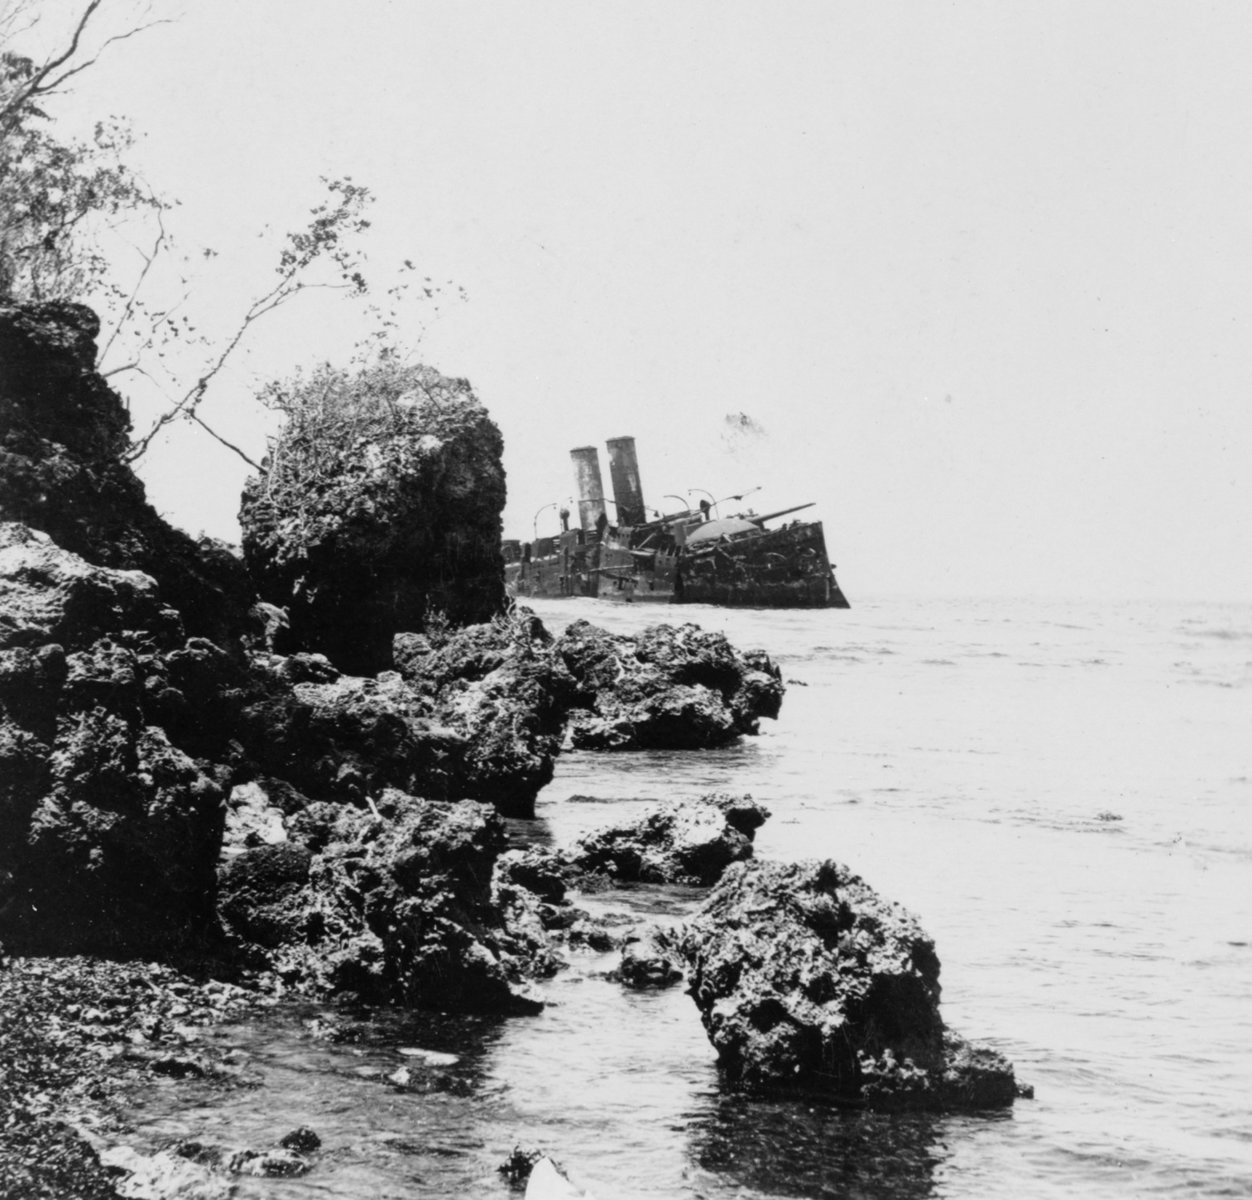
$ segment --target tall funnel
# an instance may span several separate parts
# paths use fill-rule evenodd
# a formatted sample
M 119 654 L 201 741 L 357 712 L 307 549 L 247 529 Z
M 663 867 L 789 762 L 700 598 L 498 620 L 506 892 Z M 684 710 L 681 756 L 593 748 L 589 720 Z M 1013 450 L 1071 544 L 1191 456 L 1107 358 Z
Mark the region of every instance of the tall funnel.
M 607 440 L 611 479 L 619 523 L 635 526 L 646 523 L 646 518 L 635 447 L 635 439 L 631 437 L 620 437 Z
M 577 491 L 579 498 L 579 516 L 581 527 L 586 534 L 596 532 L 597 519 L 605 513 L 604 494 L 597 449 L 592 445 L 571 450 L 571 458 L 574 465 Z

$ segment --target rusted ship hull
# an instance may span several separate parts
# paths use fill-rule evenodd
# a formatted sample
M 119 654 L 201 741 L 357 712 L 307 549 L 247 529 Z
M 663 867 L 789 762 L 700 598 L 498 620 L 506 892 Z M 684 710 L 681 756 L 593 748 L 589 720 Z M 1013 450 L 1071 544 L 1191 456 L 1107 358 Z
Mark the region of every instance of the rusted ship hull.
M 822 523 L 798 521 L 768 530 L 765 523 L 812 506 L 807 504 L 761 516 L 749 513 L 719 519 L 713 504 L 647 519 L 631 437 L 608 442 L 619 524 L 609 524 L 595 447 L 581 447 L 571 452 L 579 495 L 579 527 L 528 543 L 504 542 L 506 588 L 514 597 L 571 597 L 776 608 L 849 608 L 828 561 Z M 568 525 L 569 509 L 561 510 L 563 524 Z
M 603 541 L 581 541 L 576 531 L 535 542 L 527 556 L 521 547 L 506 549 L 505 586 L 514 597 L 582 597 L 637 602 L 703 603 L 724 606 L 786 608 L 849 608 L 827 558 L 821 522 L 810 522 L 762 532 L 757 536 L 685 550 L 664 548 L 640 550 L 629 545 L 632 539 L 611 536 Z
M 684 553 L 681 563 L 677 598 L 682 602 L 744 607 L 822 607 L 849 608 L 849 603 L 838 585 L 826 554 L 821 522 L 810 522 L 762 532 L 757 536 Z

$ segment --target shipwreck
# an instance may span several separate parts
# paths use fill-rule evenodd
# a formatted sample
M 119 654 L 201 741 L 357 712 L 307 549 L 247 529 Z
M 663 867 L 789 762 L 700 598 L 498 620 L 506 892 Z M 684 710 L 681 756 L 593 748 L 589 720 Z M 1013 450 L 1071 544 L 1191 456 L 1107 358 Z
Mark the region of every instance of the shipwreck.
M 719 515 L 720 500 L 663 514 L 644 505 L 634 437 L 619 437 L 607 441 L 613 500 L 605 499 L 597 447 L 578 447 L 571 451 L 578 497 L 577 527 L 570 528 L 570 512 L 561 508 L 561 532 L 527 542 L 509 538 L 503 544 L 506 589 L 512 597 L 575 597 L 771 608 L 849 608 L 827 554 L 822 523 L 793 517 L 814 505 L 808 503 L 760 515 L 750 510 L 726 516 Z M 767 524 L 788 517 L 793 520 L 771 527 Z

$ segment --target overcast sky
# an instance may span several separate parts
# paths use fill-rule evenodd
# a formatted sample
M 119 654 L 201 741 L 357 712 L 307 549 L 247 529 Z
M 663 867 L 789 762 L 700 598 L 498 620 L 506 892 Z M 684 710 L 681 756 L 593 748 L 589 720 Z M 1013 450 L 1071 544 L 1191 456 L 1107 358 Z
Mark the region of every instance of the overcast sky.
M 256 232 L 292 225 L 317 197 L 317 176 L 350 174 L 377 193 L 375 258 L 410 256 L 426 275 L 465 288 L 408 329 L 426 362 L 470 380 L 505 434 L 511 534 L 542 533 L 572 489 L 569 448 L 633 433 L 649 504 L 699 488 L 723 495 L 755 486 L 758 512 L 815 499 L 849 597 L 906 593 L 1252 598 L 1252 7 L 1242 3 L 707 3 L 192 0 L 177 21 L 112 48 L 62 113 L 126 113 L 145 136 L 140 157 L 151 183 L 182 202 L 173 219 L 186 243 L 220 247 L 239 300 L 269 269 Z M 244 465 L 190 429 L 159 445 L 146 469 L 154 501 L 182 526 L 231 538 Z M 312 307 L 260 337 L 251 370 L 272 372 L 342 352 L 340 324 Z M 259 456 L 265 433 L 240 370 L 206 403 L 205 414 Z M 757 432 L 736 434 L 725 418 L 741 413 Z

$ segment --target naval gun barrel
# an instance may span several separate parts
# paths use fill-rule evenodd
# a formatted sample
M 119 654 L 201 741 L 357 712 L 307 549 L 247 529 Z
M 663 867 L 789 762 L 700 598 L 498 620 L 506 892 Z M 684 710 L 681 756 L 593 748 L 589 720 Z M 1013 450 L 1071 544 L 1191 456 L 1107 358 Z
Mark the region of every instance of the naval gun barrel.
M 763 515 L 746 514 L 741 518 L 762 526 L 764 522 L 794 513 L 814 506 L 816 502 L 807 502 L 807 503 Z

